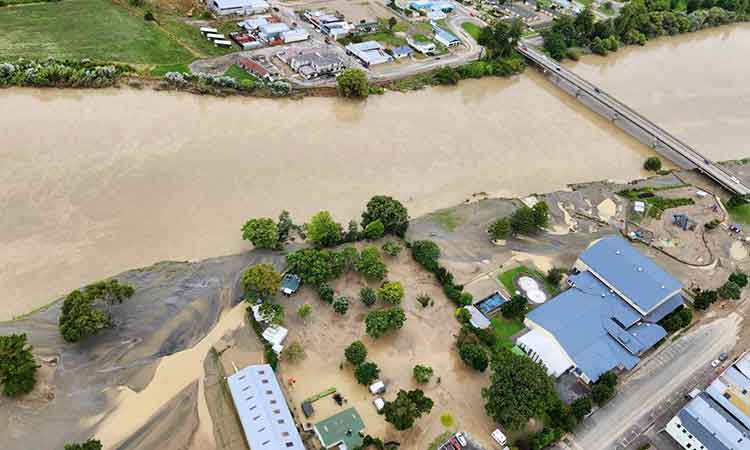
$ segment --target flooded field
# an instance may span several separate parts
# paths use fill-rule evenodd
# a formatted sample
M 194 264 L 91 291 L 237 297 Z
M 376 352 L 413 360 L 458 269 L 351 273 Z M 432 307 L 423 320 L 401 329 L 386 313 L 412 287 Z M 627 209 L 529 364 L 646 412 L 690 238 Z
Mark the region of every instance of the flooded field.
M 0 209 L 0 282 L 5 294 L 0 306 L 0 321 L 27 312 L 80 285 L 128 269 L 167 259 L 185 260 L 225 254 L 248 248 L 240 239 L 240 226 L 249 216 L 275 216 L 285 208 L 301 223 L 319 209 L 329 209 L 342 223 L 357 217 L 368 198 L 382 192 L 402 199 L 414 216 L 459 203 L 477 193 L 510 196 L 555 190 L 572 183 L 603 179 L 629 180 L 642 174 L 641 164 L 652 152 L 555 88 L 532 69 L 520 77 L 463 82 L 455 88 L 435 88 L 408 94 L 390 93 L 358 103 L 327 98 L 310 98 L 299 101 L 204 97 L 124 89 L 92 91 L 13 89 L 0 91 L 0 160 Z M 652 42 L 644 48 L 629 48 L 607 58 L 586 57 L 574 68 L 717 160 L 748 156 L 744 146 L 750 119 L 750 89 L 744 79 L 750 60 L 730 56 L 742 53 L 750 37 L 750 26 L 741 25 Z

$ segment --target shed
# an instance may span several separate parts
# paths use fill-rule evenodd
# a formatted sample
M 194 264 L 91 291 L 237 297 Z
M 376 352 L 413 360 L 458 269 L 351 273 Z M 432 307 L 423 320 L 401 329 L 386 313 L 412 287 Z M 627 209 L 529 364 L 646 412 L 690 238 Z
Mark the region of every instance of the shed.
M 306 418 L 309 418 L 314 412 L 315 411 L 313 406 L 311 402 L 305 401 L 301 403 L 301 406 L 302 410 Z
M 468 305 L 463 307 L 471 314 L 470 321 L 471 325 L 478 329 L 486 329 L 490 327 L 491 323 L 489 319 L 483 314 L 473 305 Z

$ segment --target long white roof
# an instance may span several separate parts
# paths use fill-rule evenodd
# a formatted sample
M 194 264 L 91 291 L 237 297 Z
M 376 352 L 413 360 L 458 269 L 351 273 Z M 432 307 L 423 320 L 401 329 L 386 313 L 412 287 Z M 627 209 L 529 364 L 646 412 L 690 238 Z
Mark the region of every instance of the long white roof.
M 277 379 L 270 364 L 248 366 L 227 378 L 228 385 L 249 446 L 253 450 L 301 450 L 305 449 Z

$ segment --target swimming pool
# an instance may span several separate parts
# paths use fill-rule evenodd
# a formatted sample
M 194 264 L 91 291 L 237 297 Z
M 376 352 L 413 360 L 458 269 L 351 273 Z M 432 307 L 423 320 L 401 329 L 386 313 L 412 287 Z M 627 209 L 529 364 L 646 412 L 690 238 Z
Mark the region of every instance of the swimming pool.
M 485 316 L 488 316 L 499 309 L 507 300 L 498 292 L 497 292 L 481 300 L 475 304 L 475 307 L 479 309 Z

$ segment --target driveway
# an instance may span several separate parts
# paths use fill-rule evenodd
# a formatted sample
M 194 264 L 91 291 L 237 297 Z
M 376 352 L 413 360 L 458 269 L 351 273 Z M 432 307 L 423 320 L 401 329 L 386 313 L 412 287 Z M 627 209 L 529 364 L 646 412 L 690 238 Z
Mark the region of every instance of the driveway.
M 684 400 L 684 395 L 698 384 L 703 384 L 716 373 L 710 367 L 710 361 L 723 351 L 729 351 L 736 342 L 740 318 L 735 312 L 728 316 L 697 327 L 678 339 L 660 348 L 627 377 L 615 398 L 585 421 L 576 431 L 568 444 L 560 443 L 559 449 L 569 448 L 577 450 L 622 450 L 645 431 L 652 427 L 657 417 Z

